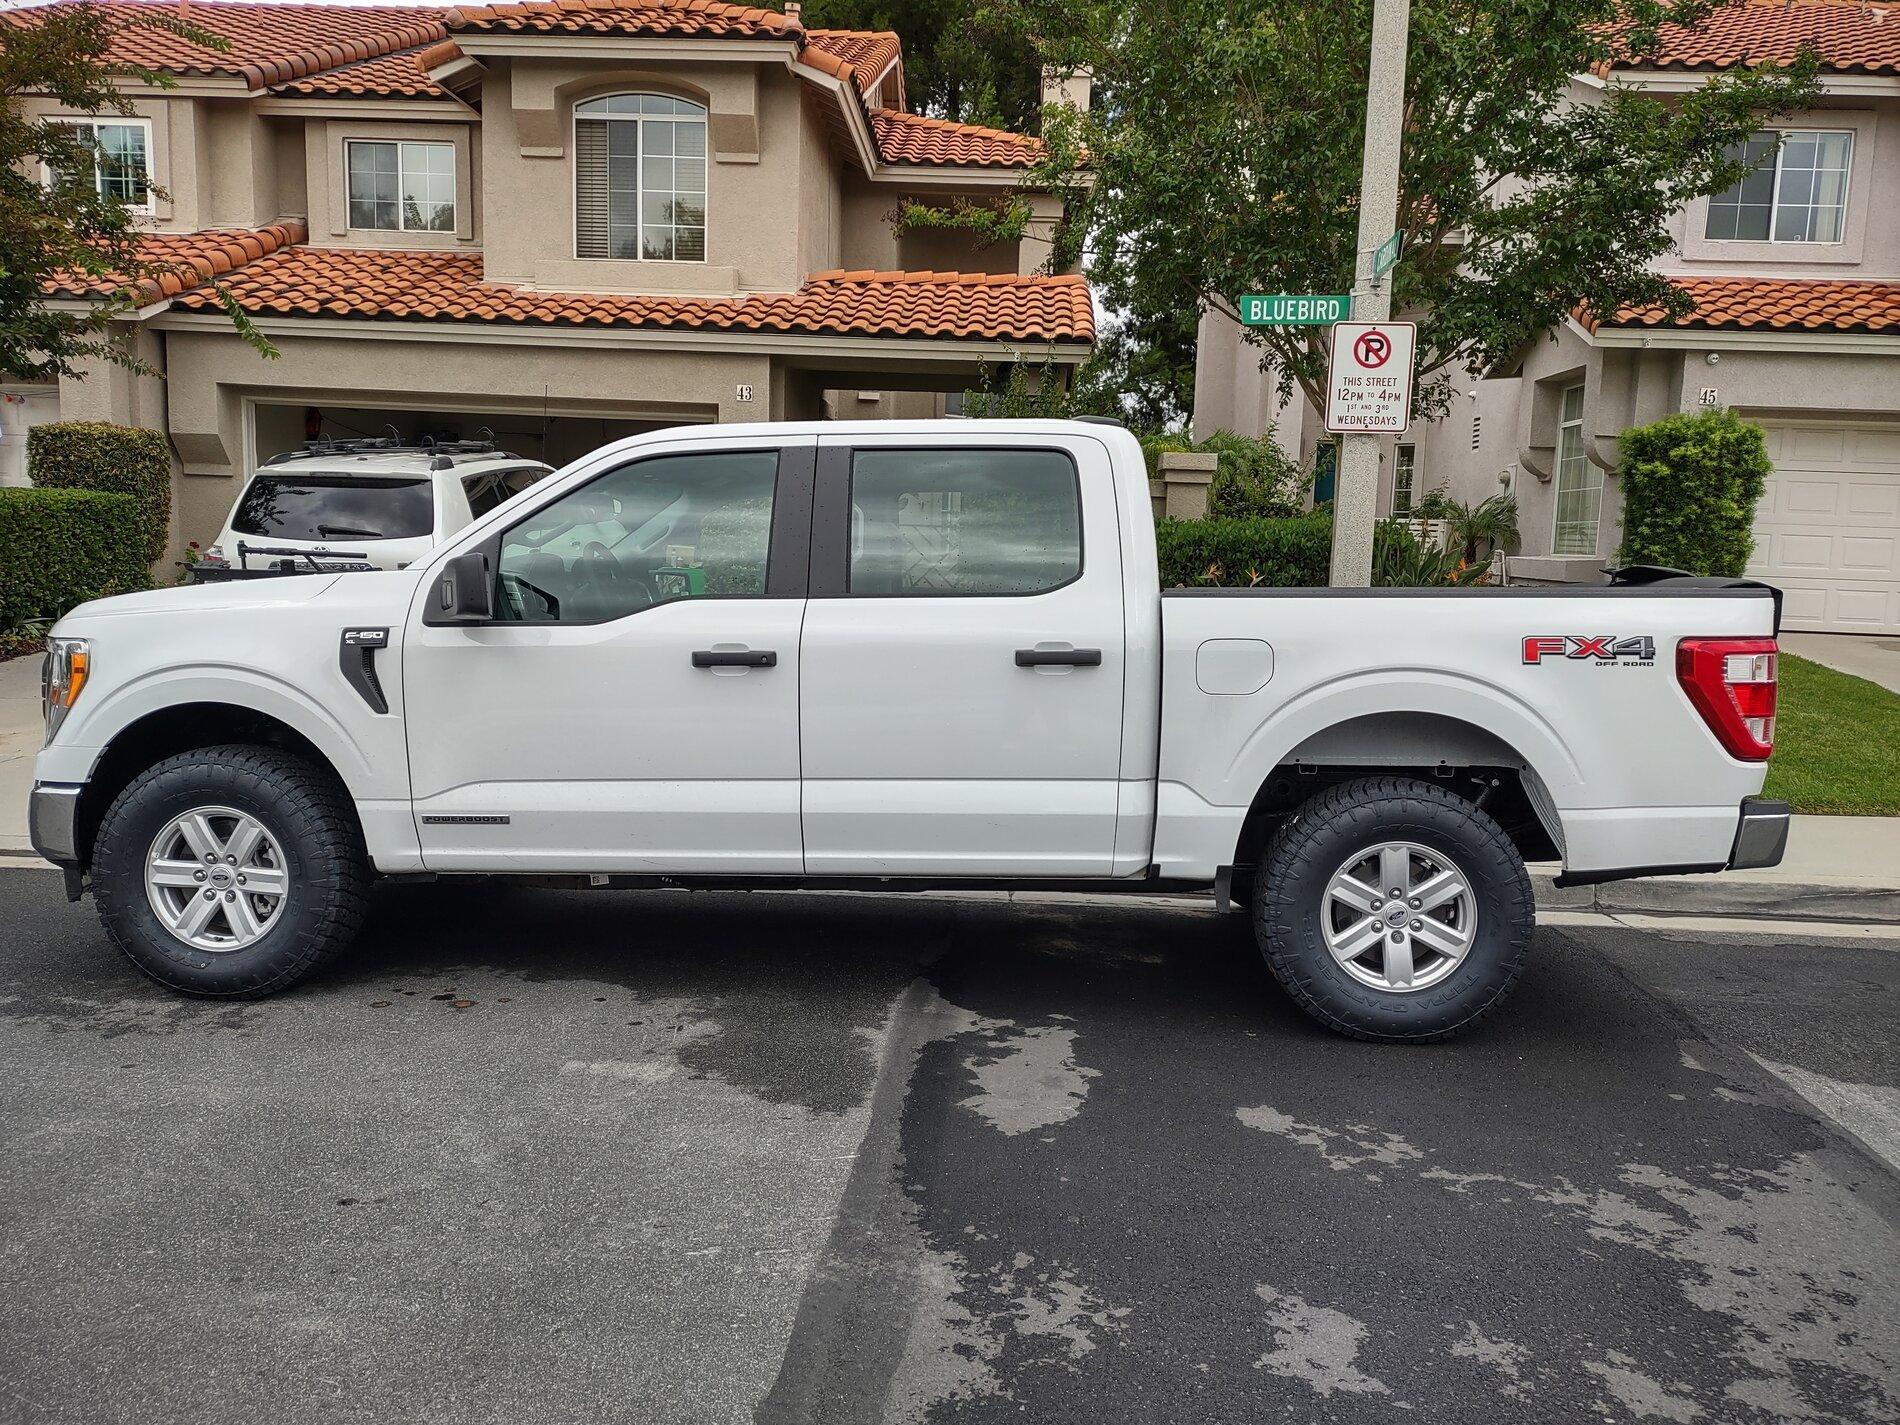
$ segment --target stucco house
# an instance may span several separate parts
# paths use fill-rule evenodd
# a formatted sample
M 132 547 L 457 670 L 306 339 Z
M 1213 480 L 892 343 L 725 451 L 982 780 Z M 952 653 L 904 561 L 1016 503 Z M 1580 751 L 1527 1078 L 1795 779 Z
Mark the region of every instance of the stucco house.
M 165 430 L 178 456 L 177 537 L 208 537 L 255 464 L 314 435 L 472 436 L 485 428 L 509 448 L 560 463 L 611 438 L 670 423 L 926 413 L 1015 360 L 1073 368 L 1094 338 L 1090 292 L 1079 275 L 1048 271 L 1059 199 L 1022 187 L 1038 141 L 910 113 L 896 34 L 805 29 L 793 3 L 782 12 L 705 0 L 545 0 L 443 10 L 189 0 L 188 19 L 229 42 L 223 53 L 150 28 L 124 30 L 118 57 L 166 71 L 177 87 L 128 86 L 133 115 L 94 117 L 100 182 L 143 207 L 150 251 L 177 269 L 142 295 L 134 346 L 160 376 L 101 366 L 53 388 L 0 383 L 1 479 L 21 480 L 20 431 L 38 419 L 107 419 Z M 890 216 L 905 198 L 938 205 L 1019 199 L 1030 205 L 1021 239 L 981 245 L 967 229 L 897 230 Z M 281 353 L 265 361 L 238 337 L 208 282 L 215 277 Z M 1051 97 L 1086 102 L 1086 86 L 1051 78 Z M 0 27 L 35 23 L 30 9 L 0 14 Z
M 1696 32 L 1672 31 L 1655 61 L 1574 79 L 1573 97 L 1586 103 L 1609 82 L 1665 94 L 1688 90 L 1729 65 L 1790 61 L 1805 42 L 1823 55 L 1822 98 L 1813 110 L 1775 120 L 1782 144 L 1753 143 L 1762 163 L 1738 189 L 1692 204 L 1673 218 L 1674 249 L 1663 269 L 1696 299 L 1694 315 L 1671 323 L 1657 311 L 1623 311 L 1601 322 L 1579 313 L 1489 379 L 1461 381 L 1452 414 L 1389 442 L 1381 466 L 1380 513 L 1402 513 L 1427 490 L 1442 486 L 1467 503 L 1512 490 L 1520 504 L 1521 552 L 1509 564 L 1511 578 L 1555 583 L 1597 580 L 1621 539 L 1617 436 L 1629 426 L 1709 404 L 1731 408 L 1765 426 L 1776 471 L 1758 511 L 1754 573 L 1784 587 L 1789 629 L 1900 634 L 1900 12 L 1855 4 L 1776 0 L 1720 9 Z M 1234 324 L 1213 313 L 1202 320 L 1194 426 L 1199 435 L 1222 427 L 1256 435 L 1272 424 L 1286 448 L 1325 468 L 1330 457 L 1322 417 L 1298 399 L 1282 406 Z

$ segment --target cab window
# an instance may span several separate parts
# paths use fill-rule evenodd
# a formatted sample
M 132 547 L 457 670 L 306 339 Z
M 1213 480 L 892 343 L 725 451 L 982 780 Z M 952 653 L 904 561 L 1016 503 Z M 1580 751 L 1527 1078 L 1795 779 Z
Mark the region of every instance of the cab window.
M 778 455 L 776 451 L 667 455 L 634 463 L 604 475 L 529 515 L 502 535 L 496 617 L 502 621 L 534 623 L 596 623 L 683 598 L 764 596 Z

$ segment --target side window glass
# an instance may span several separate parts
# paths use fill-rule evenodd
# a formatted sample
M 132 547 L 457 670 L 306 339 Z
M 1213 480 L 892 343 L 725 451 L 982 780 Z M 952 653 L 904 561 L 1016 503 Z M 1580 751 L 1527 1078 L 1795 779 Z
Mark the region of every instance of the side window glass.
M 1079 577 L 1082 566 L 1080 494 L 1074 463 L 1062 452 L 1027 450 L 892 450 L 857 451 L 852 468 L 852 521 L 849 593 L 859 597 L 1025 595 L 1050 591 Z
M 500 621 L 593 623 L 619 618 L 674 599 L 717 596 L 754 598 L 764 594 L 778 453 L 767 451 L 666 456 L 636 462 L 599 477 L 522 520 L 502 536 L 496 616 Z

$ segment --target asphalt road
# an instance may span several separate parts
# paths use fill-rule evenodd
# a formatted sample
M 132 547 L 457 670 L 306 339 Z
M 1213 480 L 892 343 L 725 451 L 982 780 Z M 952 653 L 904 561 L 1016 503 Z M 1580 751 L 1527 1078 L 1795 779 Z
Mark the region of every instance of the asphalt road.
M 302 992 L 244 1007 L 178 1001 L 137 981 L 49 872 L 0 871 L 0 1421 L 257 1422 L 1196 1421 L 1893 1421 L 1900 1418 L 1900 1186 L 1877 1153 L 1900 1114 L 1900 943 L 1546 928 L 1515 999 L 1495 1021 L 1453 1046 L 1398 1051 L 1340 1041 L 1312 1027 L 1277 993 L 1237 921 L 1167 910 L 934 899 L 546 892 L 446 885 L 385 892 L 361 952 Z

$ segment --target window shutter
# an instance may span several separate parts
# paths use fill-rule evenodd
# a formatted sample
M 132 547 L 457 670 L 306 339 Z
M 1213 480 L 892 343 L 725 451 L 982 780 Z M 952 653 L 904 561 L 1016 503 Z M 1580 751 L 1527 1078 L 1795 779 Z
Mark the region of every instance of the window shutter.
M 612 255 L 609 241 L 608 122 L 581 119 L 575 122 L 576 201 L 576 251 L 579 258 L 606 258 Z

